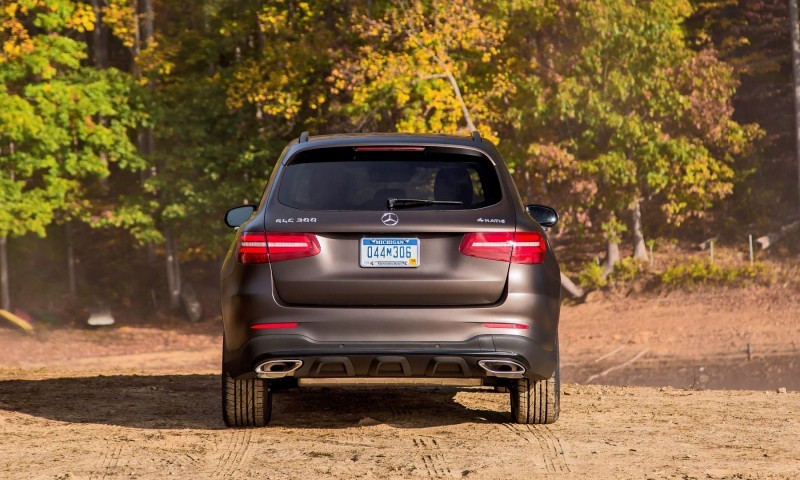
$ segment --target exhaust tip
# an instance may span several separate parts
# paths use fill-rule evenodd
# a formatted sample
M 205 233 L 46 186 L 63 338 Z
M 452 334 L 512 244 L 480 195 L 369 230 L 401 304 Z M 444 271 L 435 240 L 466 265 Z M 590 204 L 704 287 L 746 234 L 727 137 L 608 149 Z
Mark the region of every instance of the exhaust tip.
M 300 360 L 293 360 L 279 359 L 266 361 L 256 366 L 255 371 L 256 375 L 260 378 L 266 378 L 270 379 L 283 378 L 287 376 L 293 376 L 295 371 L 299 369 L 304 363 Z
M 492 360 L 480 360 L 477 364 L 490 375 L 502 378 L 522 378 L 526 372 L 526 368 L 521 364 L 512 360 Z

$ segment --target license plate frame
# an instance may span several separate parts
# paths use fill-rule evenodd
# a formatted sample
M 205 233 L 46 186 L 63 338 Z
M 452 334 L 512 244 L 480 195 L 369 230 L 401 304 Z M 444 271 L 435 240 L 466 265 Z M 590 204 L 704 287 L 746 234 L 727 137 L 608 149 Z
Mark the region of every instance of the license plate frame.
M 418 268 L 421 263 L 421 243 L 419 237 L 362 237 L 359 241 L 359 265 L 363 268 Z M 393 254 L 391 258 L 386 258 L 386 253 Z M 376 251 L 376 247 L 383 250 Z

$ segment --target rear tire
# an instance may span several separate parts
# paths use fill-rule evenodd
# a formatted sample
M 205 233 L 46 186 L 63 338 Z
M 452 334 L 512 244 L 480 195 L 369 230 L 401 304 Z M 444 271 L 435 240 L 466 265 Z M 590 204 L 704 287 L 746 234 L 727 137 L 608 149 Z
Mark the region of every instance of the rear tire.
M 262 427 L 268 424 L 271 417 L 272 395 L 269 382 L 258 378 L 238 380 L 234 379 L 223 371 L 222 378 L 222 407 L 224 423 L 229 427 Z
M 511 407 L 511 414 L 514 422 L 522 424 L 552 424 L 558 419 L 560 412 L 560 373 L 558 363 L 551 378 L 536 381 L 525 378 L 517 380 L 510 389 Z

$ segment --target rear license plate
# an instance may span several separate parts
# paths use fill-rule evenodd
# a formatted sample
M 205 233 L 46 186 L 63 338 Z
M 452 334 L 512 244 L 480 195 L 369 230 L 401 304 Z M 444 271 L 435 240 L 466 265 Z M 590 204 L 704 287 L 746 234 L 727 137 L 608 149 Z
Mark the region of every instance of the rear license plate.
M 370 268 L 374 267 L 395 268 L 417 268 L 420 264 L 420 242 L 418 238 L 362 238 L 360 242 L 360 266 Z

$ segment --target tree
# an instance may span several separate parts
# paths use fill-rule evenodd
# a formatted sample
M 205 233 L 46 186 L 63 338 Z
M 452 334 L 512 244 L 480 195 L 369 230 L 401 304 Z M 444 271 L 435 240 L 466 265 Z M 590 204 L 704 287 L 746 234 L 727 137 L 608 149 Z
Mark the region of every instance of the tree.
M 794 92 L 796 140 L 796 153 L 798 173 L 798 195 L 800 195 L 800 28 L 798 28 L 798 9 L 797 0 L 789 0 L 790 22 L 790 28 L 792 47 L 792 60 L 793 70 Z M 800 211 L 800 201 L 798 204 L 798 211 Z
M 796 176 L 797 170 L 795 123 L 794 96 L 791 79 L 792 69 L 789 10 L 786 0 L 765 0 L 753 1 L 731 0 L 695 0 L 696 10 L 687 22 L 687 31 L 693 43 L 701 47 L 712 47 L 718 51 L 718 56 L 732 67 L 741 84 L 733 97 L 734 119 L 740 122 L 756 122 L 765 132 L 757 144 L 759 151 L 754 155 L 738 156 L 735 160 L 734 194 L 719 206 L 720 218 L 730 218 L 733 227 L 746 223 L 766 228 L 771 224 L 784 225 L 786 217 L 795 211 L 795 205 L 784 200 L 796 195 L 796 184 L 786 180 Z M 763 209 L 769 209 L 772 215 L 762 215 Z
M 3 260 L 3 308 L 9 308 L 6 238 L 31 233 L 44 236 L 49 225 L 55 221 L 71 217 L 89 217 L 94 207 L 86 201 L 87 193 L 97 180 L 108 176 L 112 165 L 125 169 L 136 169 L 142 166 L 127 135 L 137 118 L 129 106 L 130 83 L 127 76 L 116 70 L 99 71 L 81 65 L 87 57 L 85 45 L 75 38 L 93 28 L 93 12 L 87 5 L 69 0 L 5 2 L 0 20 L 3 52 L 0 62 L 0 205 L 0 256 Z
M 148 111 L 151 115 L 154 149 L 147 156 L 153 168 L 143 184 L 143 190 L 149 193 L 131 201 L 153 218 L 165 241 L 165 251 L 178 271 L 176 283 L 180 284 L 178 254 L 184 259 L 216 259 L 227 244 L 227 230 L 221 220 L 226 208 L 239 204 L 257 202 L 276 158 L 287 142 L 305 129 L 323 128 L 326 93 L 325 79 L 331 70 L 327 55 L 319 51 L 332 40 L 324 13 L 339 6 L 329 2 L 304 2 L 294 7 L 282 1 L 265 2 L 205 0 L 193 3 L 159 3 L 151 44 L 136 56 L 137 68 L 150 85 L 145 94 Z
M 367 129 L 393 129 L 398 131 L 451 133 L 477 130 L 487 138 L 498 139 L 493 127 L 498 117 L 496 109 L 511 86 L 497 54 L 505 34 L 504 22 L 493 16 L 490 4 L 471 1 L 459 3 L 415 0 L 387 6 L 374 18 L 369 13 L 356 13 L 356 18 L 352 23 L 357 32 L 360 45 L 355 55 L 342 61 L 333 71 L 334 93 L 342 92 L 350 98 L 343 110 L 354 119 L 352 129 L 356 131 Z
M 547 2 L 551 13 L 558 4 L 558 14 L 551 14 L 533 52 L 540 80 L 538 100 L 544 105 L 532 110 L 547 133 L 530 140 L 535 154 L 543 136 L 559 154 L 545 156 L 539 168 L 545 170 L 566 167 L 586 183 L 581 192 L 590 194 L 590 208 L 580 212 L 599 221 L 609 246 L 609 270 L 612 266 L 620 235 L 628 228 L 622 218 L 629 215 L 635 241 L 634 252 L 640 257 L 645 255 L 642 227 L 642 210 L 658 210 L 662 221 L 677 225 L 690 216 L 701 216 L 714 202 L 731 193 L 734 156 L 743 154 L 757 135 L 757 128 L 733 122 L 730 99 L 737 85 L 731 68 L 719 60 L 713 50 L 695 52 L 688 46 L 682 24 L 692 11 L 687 0 L 636 3 L 620 0 L 580 2 Z

